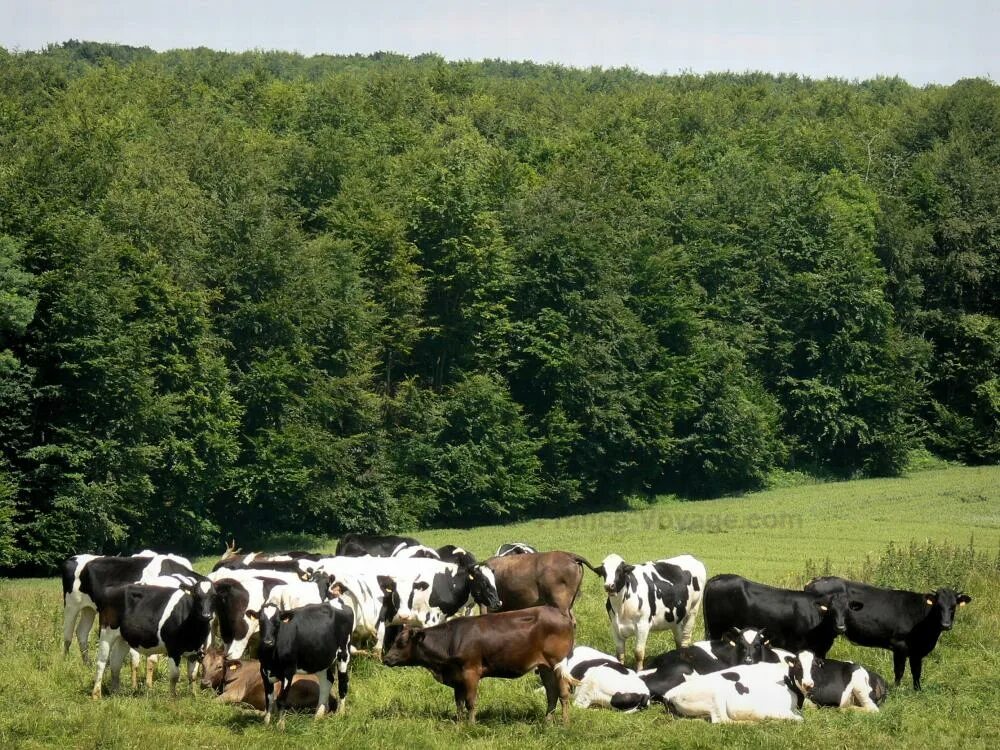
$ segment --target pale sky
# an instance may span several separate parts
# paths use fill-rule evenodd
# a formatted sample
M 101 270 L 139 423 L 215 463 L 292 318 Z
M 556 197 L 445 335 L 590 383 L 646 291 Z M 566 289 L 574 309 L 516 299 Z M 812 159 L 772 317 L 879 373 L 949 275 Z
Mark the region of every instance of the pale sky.
M 389 51 L 412 55 L 432 51 L 452 60 L 495 58 L 559 63 L 571 66 L 633 67 L 649 73 L 741 71 L 788 72 L 819 78 L 867 79 L 879 75 L 898 75 L 915 84 L 951 83 L 961 77 L 1000 77 L 1000 0 L 699 0 L 556 0 L 551 2 L 464 0 L 354 0 L 348 3 L 337 0 L 176 0 L 172 2 L 135 0 L 0 0 L 0 45 L 10 50 L 29 50 L 72 39 L 115 42 L 162 50 L 203 46 L 221 50 L 276 49 L 306 54 L 341 54 Z

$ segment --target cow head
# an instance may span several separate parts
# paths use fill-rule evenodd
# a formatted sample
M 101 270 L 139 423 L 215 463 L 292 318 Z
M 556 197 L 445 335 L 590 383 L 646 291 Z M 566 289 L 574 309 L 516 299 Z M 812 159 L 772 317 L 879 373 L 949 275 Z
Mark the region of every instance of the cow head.
M 258 613 L 251 610 L 247 610 L 247 615 L 258 619 L 260 632 L 260 646 L 262 650 L 273 650 L 276 645 L 278 633 L 282 620 L 281 615 L 284 614 L 279 611 L 278 607 L 272 604 L 265 604 Z
M 399 612 L 402 602 L 396 581 L 392 577 L 380 575 L 376 578 L 382 596 L 382 606 L 380 616 L 386 622 L 391 622 Z
M 415 630 L 409 627 L 404 627 L 394 639 L 390 648 L 383 657 L 383 663 L 390 667 L 415 665 L 419 663 L 419 654 L 420 646 L 426 635 L 426 630 Z
M 469 568 L 459 569 L 459 575 L 467 575 L 470 582 L 470 592 L 475 602 L 491 610 L 499 610 L 502 604 L 497 587 L 494 572 L 483 563 Z
M 322 601 L 331 597 L 330 589 L 333 582 L 333 577 L 327 573 L 320 571 L 312 574 L 311 580 L 318 588 L 320 599 Z
M 816 597 L 814 604 L 821 614 L 824 621 L 829 622 L 839 634 L 845 633 L 847 629 L 847 615 L 850 610 L 860 610 L 864 605 L 860 602 L 850 602 L 846 593 L 841 592 Z
M 933 592 L 925 595 L 925 604 L 931 608 L 929 614 L 938 616 L 943 630 L 949 630 L 953 627 L 954 617 L 957 609 L 971 602 L 972 598 L 966 594 L 958 592 L 950 588 L 940 588 Z
M 747 665 L 755 664 L 763 660 L 765 649 L 769 648 L 770 642 L 763 630 L 749 629 L 741 629 L 732 627 L 723 636 L 725 655 L 725 661 L 734 666 L 741 664 Z
M 604 585 L 605 591 L 609 594 L 614 594 L 619 592 L 627 585 L 629 575 L 634 569 L 634 565 L 627 564 L 618 554 L 611 554 L 606 557 L 602 563 L 596 570 L 604 579 Z
M 220 689 L 223 683 L 225 666 L 225 653 L 222 649 L 216 648 L 209 648 L 204 653 L 200 661 L 202 670 L 201 686 L 206 689 Z
M 193 612 L 196 617 L 205 621 L 210 621 L 214 616 L 217 604 L 217 593 L 213 582 L 206 579 L 192 584 L 184 583 L 180 584 L 181 589 L 192 596 L 194 604 Z

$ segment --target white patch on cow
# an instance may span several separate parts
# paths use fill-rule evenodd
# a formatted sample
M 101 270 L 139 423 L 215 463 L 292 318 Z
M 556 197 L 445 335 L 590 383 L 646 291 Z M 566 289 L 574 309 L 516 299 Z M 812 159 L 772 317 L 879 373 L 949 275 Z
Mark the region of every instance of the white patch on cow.
M 781 665 L 763 663 L 738 667 L 704 675 L 687 676 L 684 682 L 666 693 L 665 700 L 681 716 L 707 718 L 714 723 L 726 723 L 734 721 L 757 721 L 768 719 L 803 720 L 797 709 L 798 697 L 783 681 L 788 670 Z
M 814 688 L 814 679 L 812 671 L 814 664 L 814 654 L 810 651 L 805 650 L 798 653 L 798 658 L 802 668 L 803 675 L 800 684 L 800 689 L 806 694 Z

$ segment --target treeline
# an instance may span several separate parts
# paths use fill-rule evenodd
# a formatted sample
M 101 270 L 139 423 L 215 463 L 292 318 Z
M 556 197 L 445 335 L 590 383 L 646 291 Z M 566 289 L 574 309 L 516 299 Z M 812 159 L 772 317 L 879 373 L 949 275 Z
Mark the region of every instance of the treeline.
M 386 529 L 544 515 L 664 490 L 699 497 L 760 487 L 778 469 L 841 476 L 898 474 L 915 446 L 964 462 L 1000 461 L 1000 88 L 983 79 L 918 90 L 895 78 L 852 83 L 760 74 L 656 77 L 625 70 L 578 70 L 524 63 L 447 63 L 435 56 L 303 57 L 281 53 L 169 52 L 70 41 L 38 53 L 0 53 L 0 568 L 22 572 L 47 569 L 68 553 L 162 546 L 191 551 L 281 533 Z

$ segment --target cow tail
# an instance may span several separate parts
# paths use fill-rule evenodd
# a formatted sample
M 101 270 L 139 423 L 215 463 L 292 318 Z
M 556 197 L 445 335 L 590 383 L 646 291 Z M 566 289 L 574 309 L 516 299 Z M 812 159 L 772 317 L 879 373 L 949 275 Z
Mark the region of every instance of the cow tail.
M 577 554 L 573 553 L 567 553 L 573 560 L 579 564 L 587 567 L 596 574 L 600 576 L 601 575 L 598 571 L 588 560 L 581 556 Z
M 557 664 L 554 669 L 558 677 L 566 682 L 571 686 L 575 687 L 583 683 L 582 681 L 573 677 L 569 669 L 568 670 L 567 660 L 564 659 Z

